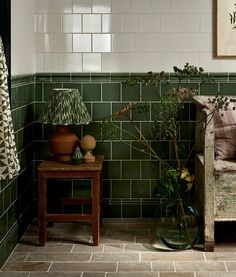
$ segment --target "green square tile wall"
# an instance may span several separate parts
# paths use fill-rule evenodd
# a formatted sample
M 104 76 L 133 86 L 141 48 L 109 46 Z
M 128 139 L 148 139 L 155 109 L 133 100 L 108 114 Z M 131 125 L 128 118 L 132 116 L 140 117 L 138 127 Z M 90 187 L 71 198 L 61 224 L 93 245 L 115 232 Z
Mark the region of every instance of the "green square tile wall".
M 103 117 L 117 111 L 132 101 L 142 104 L 144 103 L 150 107 L 150 113 L 145 116 L 135 111 L 132 115 L 137 126 L 147 138 L 151 139 L 149 127 L 153 119 L 152 109 L 158 109 L 156 91 L 152 88 L 142 87 L 138 85 L 134 87 L 125 87 L 122 82 L 129 77 L 131 73 L 104 73 L 100 74 L 80 73 L 38 73 L 34 75 L 13 76 L 12 81 L 11 104 L 17 147 L 21 164 L 21 173 L 15 180 L 0 182 L 0 265 L 2 265 L 9 255 L 27 226 L 37 214 L 37 191 L 35 187 L 37 183 L 37 173 L 35 169 L 41 160 L 49 155 L 48 144 L 48 139 L 55 127 L 38 124 L 37 122 L 39 115 L 51 89 L 55 87 L 60 88 L 67 87 L 79 89 L 93 120 L 89 125 L 74 128 L 79 137 L 89 133 L 97 139 L 97 146 L 94 153 L 105 155 L 103 190 L 103 217 L 152 217 L 155 209 L 160 204 L 160 199 L 153 199 L 153 190 L 156 180 L 160 175 L 161 168 L 158 162 L 151 160 L 149 156 L 127 146 L 129 142 L 136 147 L 140 147 L 132 135 L 138 135 L 125 116 L 117 123 L 130 133 L 123 131 L 117 134 L 116 139 L 108 139 L 102 142 L 101 133 L 101 121 Z M 236 95 L 235 73 L 213 73 L 216 83 L 202 86 L 200 91 L 201 95 L 214 95 L 220 91 L 223 94 Z M 195 108 L 192 103 L 187 103 L 185 109 L 185 115 L 182 127 L 182 138 L 187 148 L 194 143 L 194 130 Z M 86 183 L 82 186 L 73 180 L 68 184 L 60 184 L 61 191 L 70 196 L 89 195 L 90 185 Z M 169 141 L 159 138 L 152 142 L 155 148 L 159 149 L 159 154 L 165 159 L 169 161 L 173 160 L 173 152 Z M 167 88 L 164 84 L 161 88 L 161 94 L 166 94 Z M 191 80 L 190 85 L 195 84 L 199 80 Z
M 35 77 L 32 75 L 28 76 L 16 76 L 12 78 L 11 97 L 11 106 L 17 149 L 21 167 L 20 175 L 13 179 L 0 182 L 0 257 L 0 266 L 3 264 L 14 248 L 19 238 L 24 232 L 34 217 L 33 209 L 34 187 L 34 119 L 34 107 Z
M 159 106 L 156 88 L 150 87 L 143 87 L 140 85 L 130 86 L 126 87 L 123 83 L 130 75 L 134 76 L 138 74 L 115 73 L 87 74 L 65 73 L 67 74 L 36 74 L 35 107 L 35 118 L 36 120 L 48 95 L 52 87 L 71 87 L 78 88 L 89 111 L 92 117 L 92 121 L 89 125 L 77 128 L 74 128 L 79 137 L 89 133 L 97 139 L 97 146 L 95 150 L 95 154 L 101 154 L 105 155 L 104 173 L 104 183 L 103 206 L 104 216 L 111 217 L 152 217 L 156 206 L 156 201 L 153 197 L 153 190 L 156 179 L 160 177 L 161 165 L 156 161 L 151 159 L 149 155 L 140 152 L 130 147 L 129 143 L 138 148 L 142 147 L 136 142 L 139 136 L 137 131 L 124 115 L 117 123 L 123 130 L 117 133 L 114 139 L 107 139 L 103 141 L 101 137 L 101 122 L 104 117 L 108 116 L 122 108 L 130 102 L 134 102 L 147 105 L 150 108 L 147 114 L 140 113 L 136 110 L 132 111 L 132 118 L 135 122 L 137 128 L 150 140 L 151 136 L 149 126 L 154 118 L 154 110 L 158 110 Z M 235 74 L 219 74 L 213 73 L 217 83 L 203 85 L 200 90 L 200 94 L 205 95 L 216 95 L 220 89 L 223 94 L 228 94 L 233 95 L 236 91 Z M 194 142 L 194 130 L 195 108 L 192 103 L 186 103 L 184 111 L 184 120 L 181 127 L 181 138 L 188 150 Z M 47 141 L 50 133 L 48 126 L 44 126 L 36 124 L 37 135 L 35 151 L 35 159 L 39 161 L 48 155 Z M 173 161 L 173 150 L 169 141 L 160 138 L 151 142 L 161 157 L 167 161 Z M 166 94 L 170 86 L 162 84 L 160 94 Z M 195 78 L 187 85 L 192 86 L 197 85 L 199 80 Z M 79 186 L 73 186 L 74 194 L 79 196 Z M 172 81 L 178 82 L 173 74 L 169 74 Z M 185 160 L 186 156 L 183 152 L 181 158 Z

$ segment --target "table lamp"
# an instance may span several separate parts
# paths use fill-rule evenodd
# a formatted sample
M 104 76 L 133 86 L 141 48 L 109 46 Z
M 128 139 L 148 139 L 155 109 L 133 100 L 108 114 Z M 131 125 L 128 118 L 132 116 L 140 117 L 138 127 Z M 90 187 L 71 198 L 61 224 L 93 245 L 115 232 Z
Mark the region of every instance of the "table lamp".
M 56 125 L 56 131 L 49 140 L 49 149 L 54 155 L 53 160 L 60 162 L 71 162 L 73 153 L 78 141 L 77 135 L 72 132 L 70 128 L 71 125 L 77 125 L 88 124 L 91 120 L 90 116 L 78 90 L 79 89 L 63 88 L 53 88 L 50 93 L 49 98 L 45 106 L 41 115 L 40 114 L 39 122 L 46 124 Z

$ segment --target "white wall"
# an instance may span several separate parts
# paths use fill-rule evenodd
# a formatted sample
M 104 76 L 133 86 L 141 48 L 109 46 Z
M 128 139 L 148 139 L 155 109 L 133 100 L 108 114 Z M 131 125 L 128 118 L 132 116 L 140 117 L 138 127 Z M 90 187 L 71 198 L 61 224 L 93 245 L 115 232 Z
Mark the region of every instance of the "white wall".
M 12 75 L 23 74 L 30 74 L 35 72 L 35 64 L 34 60 L 35 56 L 34 45 L 34 0 L 11 0 L 11 61 L 11 65 Z
M 212 0 L 35 0 L 35 16 L 34 20 L 36 72 L 145 72 L 150 70 L 155 71 L 172 71 L 173 65 L 181 66 L 188 62 L 197 66 L 202 66 L 206 71 L 217 72 L 236 72 L 236 59 L 218 59 L 213 57 L 212 26 Z M 20 40 L 30 41 L 27 52 L 22 57 L 18 57 L 21 51 L 15 46 L 14 64 L 16 69 L 20 66 L 18 61 L 23 60 L 27 65 L 30 61 L 24 56 L 31 55 L 32 36 L 30 23 L 31 19 L 24 18 L 26 30 L 21 38 L 23 29 L 17 30 L 21 25 L 19 15 L 14 20 L 16 24 L 15 29 L 20 35 L 14 36 Z M 27 14 L 32 5 L 33 0 L 12 0 L 15 6 L 23 5 L 23 11 Z M 19 6 L 17 13 L 22 10 Z M 31 68 L 25 65 L 22 67 Z

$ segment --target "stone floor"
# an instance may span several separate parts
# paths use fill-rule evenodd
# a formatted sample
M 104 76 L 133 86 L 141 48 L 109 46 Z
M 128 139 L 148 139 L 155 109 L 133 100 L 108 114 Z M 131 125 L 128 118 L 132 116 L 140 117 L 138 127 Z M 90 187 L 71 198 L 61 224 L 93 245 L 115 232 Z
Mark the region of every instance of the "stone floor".
M 203 252 L 201 245 L 197 246 L 195 250 L 175 251 L 166 248 L 160 243 L 154 241 L 152 224 L 147 220 L 125 220 L 105 219 L 101 232 L 100 245 L 96 247 L 92 246 L 91 227 L 85 223 L 55 223 L 53 227 L 48 228 L 48 238 L 45 247 L 38 247 L 38 229 L 37 224 L 32 224 L 27 231 L 3 267 L 0 272 L 0 277 L 4 276 L 9 277 L 19 276 L 36 277 L 59 276 L 82 277 L 147 277 L 151 276 L 164 277 L 236 277 L 236 230 L 231 228 L 229 237 L 219 229 L 219 237 L 223 238 L 216 245 L 214 253 L 207 252 Z

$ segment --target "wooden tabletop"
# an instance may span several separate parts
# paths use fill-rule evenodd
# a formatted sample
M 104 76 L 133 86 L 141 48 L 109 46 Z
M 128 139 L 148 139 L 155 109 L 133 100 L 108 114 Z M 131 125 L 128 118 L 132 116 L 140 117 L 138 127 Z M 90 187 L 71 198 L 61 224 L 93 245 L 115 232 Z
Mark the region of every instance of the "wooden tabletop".
M 81 164 L 77 165 L 74 164 L 70 164 L 59 162 L 48 160 L 43 161 L 39 166 L 38 169 L 38 171 L 82 171 L 87 171 L 85 170 L 94 171 L 101 170 L 104 158 L 104 156 L 102 155 L 96 155 L 95 158 L 95 162 L 85 163 L 85 162 Z

